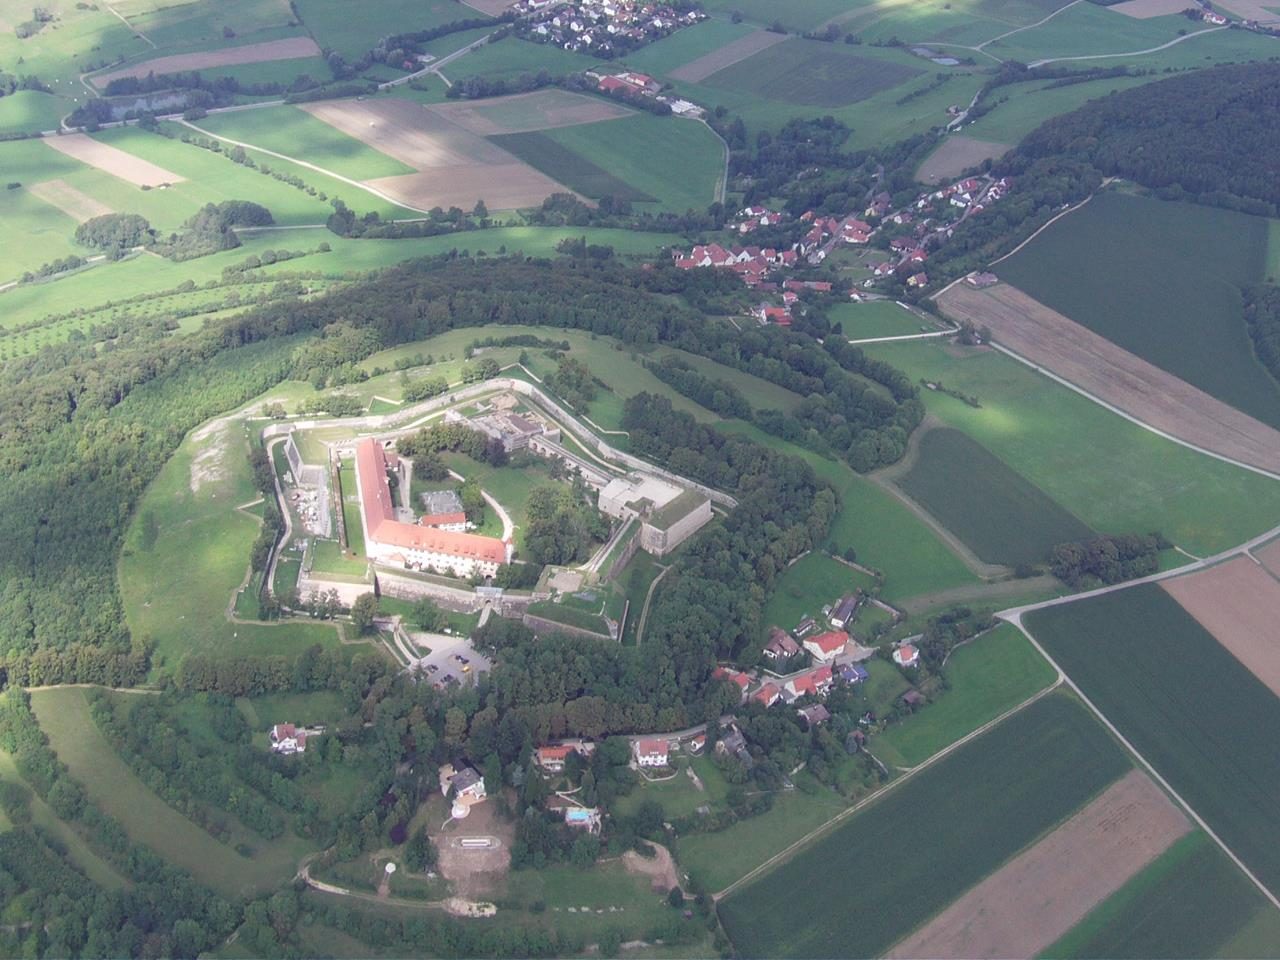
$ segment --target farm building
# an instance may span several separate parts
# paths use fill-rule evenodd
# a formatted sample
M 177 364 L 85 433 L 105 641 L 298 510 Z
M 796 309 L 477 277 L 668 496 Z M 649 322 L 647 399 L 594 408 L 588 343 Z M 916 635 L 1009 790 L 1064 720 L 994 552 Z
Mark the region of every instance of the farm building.
M 669 762 L 669 742 L 664 739 L 653 738 L 636 740 L 632 744 L 633 755 L 638 765 L 642 767 L 666 767 Z
M 376 438 L 367 438 L 356 444 L 355 469 L 366 551 L 369 557 L 377 561 L 409 568 L 448 570 L 460 577 L 469 577 L 477 573 L 492 576 L 502 564 L 510 562 L 514 551 L 511 543 L 495 538 L 398 521 L 387 478 L 388 469 L 400 470 L 399 458 L 387 452 Z

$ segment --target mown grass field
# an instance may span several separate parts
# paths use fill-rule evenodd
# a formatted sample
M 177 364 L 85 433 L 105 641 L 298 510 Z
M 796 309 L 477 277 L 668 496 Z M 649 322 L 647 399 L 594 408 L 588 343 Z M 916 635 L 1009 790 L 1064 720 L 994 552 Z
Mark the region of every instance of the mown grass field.
M 1280 426 L 1280 386 L 1255 358 L 1243 317 L 1240 286 L 1264 279 L 1269 225 L 1265 219 L 1197 205 L 1166 202 L 1118 192 L 1106 192 L 1041 234 L 1036 240 L 997 268 L 1001 277 L 1042 302 L 1159 367 L 1272 426 Z M 1059 266 L 1067 261 L 1076 266 L 1069 278 Z
M 1093 531 L 1028 480 L 961 431 L 947 428 L 931 429 L 920 438 L 918 459 L 904 475 L 895 479 L 897 485 L 986 562 L 1012 566 L 1037 564 L 1046 561 L 1053 547 L 1061 543 L 1090 539 Z
M 297 0 L 296 7 L 304 25 L 321 47 L 337 50 L 345 59 L 354 60 L 372 48 L 381 38 L 395 34 L 428 29 L 458 20 L 482 18 L 484 14 L 451 0 L 419 0 L 408 7 L 400 0 L 363 0 L 357 5 L 348 0 Z
M 1057 673 L 1014 626 L 1004 624 L 954 651 L 942 671 L 950 686 L 929 706 L 889 727 L 871 742 L 871 750 L 886 764 L 903 767 L 913 766 L 1025 700 L 1054 681 Z
M 749 92 L 761 97 L 812 107 L 840 107 L 856 103 L 884 90 L 893 88 L 919 75 L 923 70 L 905 63 L 859 56 L 846 47 L 803 40 L 788 40 L 767 48 L 708 77 L 705 83 L 712 87 Z
M 34 91 L 18 91 L 0 99 L 0 133 L 29 132 L 56 129 L 62 117 L 69 113 L 74 106 L 70 100 L 60 96 Z
M 657 209 L 683 213 L 687 209 L 703 210 L 715 200 L 716 185 L 724 173 L 724 149 L 720 140 L 708 127 L 695 121 L 639 113 L 603 122 L 555 128 L 543 132 L 542 136 L 629 186 L 637 203 L 647 198 L 657 204 Z M 549 173 L 559 174 L 554 167 L 538 167 Z
M 612 173 L 558 142 L 545 132 L 529 132 L 495 135 L 488 138 L 494 143 L 536 169 L 556 178 L 574 191 L 588 198 L 597 200 L 607 195 L 619 200 L 634 202 L 654 202 L 656 198 L 635 189 Z
M 600 66 L 600 62 L 591 57 L 567 51 L 553 45 L 530 42 L 513 37 L 508 37 L 495 43 L 488 43 L 449 64 L 443 71 L 453 82 L 460 78 L 482 75 L 491 79 L 511 79 L 526 73 L 536 73 L 542 70 L 555 74 L 578 72 Z M 483 36 L 485 32 L 477 31 L 478 36 Z M 457 39 L 463 39 L 464 35 L 458 34 Z
M 1075 928 L 1041 954 L 1047 958 L 1172 958 L 1268 956 L 1274 949 L 1275 940 L 1270 941 L 1271 949 L 1255 953 L 1232 942 L 1257 919 L 1270 917 L 1273 931 L 1280 915 L 1206 834 L 1198 830 L 1183 837 L 1087 915 Z
M 810 464 L 818 475 L 832 484 L 840 498 L 841 508 L 832 526 L 831 545 L 834 552 L 842 554 L 847 548 L 854 548 L 859 562 L 884 573 L 883 597 L 893 602 L 979 582 L 977 578 L 931 529 L 903 504 L 870 481 L 857 475 L 845 464 L 830 460 L 765 433 L 753 425 L 734 421 L 723 424 L 720 429 L 746 435 L 764 445 L 801 458 Z
M 36 74 L 56 92 L 84 100 L 87 93 L 77 80 L 81 72 L 120 58 L 143 53 L 152 49 L 101 4 L 88 4 L 82 9 L 69 4 L 57 8 L 59 22 L 26 39 L 18 39 L 14 27 L 32 18 L 32 5 L 21 0 L 0 0 L 0 16 L 8 26 L 0 34 L 0 62 L 7 71 Z
M 1242 860 L 1273 891 L 1280 891 L 1280 825 L 1274 815 L 1275 796 L 1280 795 L 1280 768 L 1265 759 L 1274 756 L 1274 731 L 1280 728 L 1280 700 L 1156 584 L 1148 584 L 1069 604 L 1036 611 L 1024 617 L 1024 625 L 1117 728 Z
M 889 300 L 880 300 L 863 303 L 842 303 L 828 309 L 827 314 L 831 322 L 841 324 L 842 333 L 847 339 L 854 340 L 879 337 L 900 336 L 916 334 L 937 328 L 932 324 L 910 311 Z
M 203 434 L 198 430 L 188 436 L 145 493 L 126 536 L 118 568 L 118 578 L 130 633 L 154 642 L 153 666 L 160 672 L 174 671 L 182 655 L 192 650 L 218 657 L 233 657 L 239 654 L 295 654 L 314 643 L 332 644 L 338 641 L 334 626 L 300 622 L 266 624 L 232 623 L 225 617 L 229 601 L 247 572 L 250 549 L 258 534 L 259 521 L 235 509 L 256 497 L 248 462 L 249 439 L 244 424 L 233 421 L 229 426 Z M 148 543 L 147 526 L 154 520 L 155 539 Z
M 842 596 L 853 593 L 858 589 L 868 590 L 874 586 L 872 578 L 821 552 L 811 552 L 791 565 L 776 582 L 774 591 L 765 607 L 762 623 L 770 626 L 776 625 L 790 631 L 806 614 L 813 617 L 825 628 L 822 606 L 836 603 Z
M 130 836 L 225 895 L 246 894 L 271 889 L 293 874 L 297 860 L 305 851 L 305 843 L 288 837 L 276 842 L 260 844 L 254 858 L 245 857 L 221 843 L 164 803 L 139 781 L 98 730 L 91 717 L 84 691 L 75 687 L 33 692 L 31 701 L 41 726 L 57 755 L 84 786 L 93 802 L 121 822 Z
M 920 391 L 930 412 L 951 427 L 964 431 L 1093 529 L 1112 534 L 1158 530 L 1181 547 L 1201 556 L 1242 542 L 1273 525 L 1280 514 L 1280 484 L 1177 445 L 1131 423 L 1003 355 L 987 350 L 964 350 L 924 341 L 911 343 L 866 345 L 866 353 L 904 370 L 913 380 L 924 379 L 978 398 L 980 409 L 937 391 Z M 1087 451 L 1081 447 L 1081 437 L 1088 437 Z
M 342 175 L 361 180 L 412 173 L 413 168 L 340 131 L 296 106 L 285 106 L 211 115 L 198 122 L 202 128 L 226 137 L 301 158 Z
M 865 957 L 880 954 L 1028 844 L 1075 811 L 1129 768 L 1129 759 L 1074 698 L 1052 694 L 952 754 L 836 828 L 821 843 L 810 846 L 720 903 L 720 916 L 740 957 Z M 820 896 L 815 896 L 814 877 L 866 877 L 865 882 L 827 885 Z

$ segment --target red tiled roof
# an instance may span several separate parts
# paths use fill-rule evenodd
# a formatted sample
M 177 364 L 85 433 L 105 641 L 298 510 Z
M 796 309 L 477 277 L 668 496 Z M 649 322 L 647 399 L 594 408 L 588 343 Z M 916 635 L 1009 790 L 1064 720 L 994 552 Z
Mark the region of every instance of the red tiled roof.
M 451 512 L 453 513 L 430 514 L 419 517 L 418 523 L 422 526 L 441 526 L 464 523 L 466 522 L 466 516 L 465 512 Z
M 750 680 L 744 673 L 723 667 L 718 667 L 712 672 L 712 677 L 718 679 L 726 679 L 735 684 L 744 690 L 749 686 Z
M 451 556 L 503 563 L 507 561 L 507 544 L 496 538 L 426 527 L 396 520 L 386 475 L 386 454 L 381 444 L 374 438 L 366 438 L 358 443 L 356 449 L 356 469 L 366 535 L 369 540 L 397 547 L 440 553 Z
M 538 748 L 537 753 L 539 762 L 562 761 L 571 753 L 576 752 L 572 746 L 564 745 L 557 746 L 544 746 Z
M 771 705 L 778 697 L 779 691 L 776 685 L 772 683 L 766 683 L 753 695 L 753 699 L 757 700 L 767 706 Z
M 828 631 L 816 636 L 805 640 L 805 646 L 813 645 L 826 654 L 832 653 L 843 648 L 849 642 L 849 635 L 843 631 Z
M 669 751 L 669 745 L 667 740 L 661 739 L 642 739 L 637 742 L 636 747 L 638 755 L 643 756 L 666 756 Z

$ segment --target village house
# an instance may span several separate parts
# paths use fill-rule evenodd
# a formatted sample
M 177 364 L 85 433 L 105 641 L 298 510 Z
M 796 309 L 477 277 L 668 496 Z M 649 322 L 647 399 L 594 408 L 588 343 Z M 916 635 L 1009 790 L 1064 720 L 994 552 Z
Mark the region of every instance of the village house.
M 779 627 L 770 627 L 769 639 L 764 648 L 763 654 L 765 658 L 776 663 L 784 662 L 797 655 L 801 652 L 801 647 L 793 638 Z
M 750 679 L 745 673 L 725 667 L 716 667 L 712 673 L 712 678 L 727 681 L 738 687 L 741 702 L 746 700 Z
M 273 725 L 270 731 L 271 751 L 284 755 L 292 755 L 296 753 L 302 753 L 306 751 L 307 734 L 305 730 L 296 727 L 291 723 Z
M 921 288 L 928 285 L 928 275 L 924 272 L 919 272 L 909 277 L 907 281 L 908 287 L 915 288 Z
M 843 630 L 854 618 L 861 602 L 861 595 L 853 594 L 842 597 L 833 608 L 829 618 L 830 624 L 837 629 Z
M 866 668 L 858 664 L 843 664 L 838 669 L 838 675 L 841 680 L 847 683 L 858 683 L 867 681 L 869 678 L 869 673 Z
M 811 730 L 823 723 L 829 720 L 831 716 L 826 707 L 820 704 L 816 704 L 806 707 L 797 709 L 797 714 L 805 721 L 807 728 Z
M 892 655 L 893 662 L 898 665 L 904 667 L 914 667 L 918 665 L 919 655 L 917 648 L 911 644 L 902 644 L 894 649 Z
M 538 766 L 549 773 L 558 773 L 563 771 L 567 760 L 570 755 L 578 752 L 576 746 L 568 744 L 544 746 L 538 748 L 535 755 Z
M 781 692 L 776 684 L 770 682 L 766 682 L 752 695 L 752 699 L 762 704 L 766 709 L 772 706 L 781 697 Z
M 817 661 L 822 662 L 830 661 L 843 652 L 849 641 L 849 635 L 843 631 L 828 631 L 816 636 L 808 638 L 803 641 L 803 646 Z
M 669 741 L 658 738 L 636 739 L 632 744 L 633 756 L 638 766 L 652 768 L 669 766 Z
M 745 737 L 734 723 L 730 723 L 723 727 L 720 738 L 716 746 L 717 755 L 735 757 L 743 766 L 749 768 L 754 765 L 754 761 L 750 754 Z
M 691 755 L 698 755 L 702 753 L 706 745 L 706 736 L 703 732 L 692 737 L 688 742 L 688 750 Z
M 447 798 L 452 791 L 454 805 L 468 806 L 486 799 L 486 791 L 484 778 L 475 768 L 463 762 L 457 769 L 451 764 L 445 764 L 440 768 L 439 777 L 441 792 Z
M 833 676 L 832 668 L 828 666 L 822 666 L 788 680 L 783 689 L 783 696 L 787 703 L 791 703 L 803 696 L 822 697 L 829 691 Z
M 816 621 L 811 617 L 805 616 L 799 623 L 793 632 L 796 637 L 803 637 L 808 633 L 816 629 L 817 625 Z
M 967 275 L 964 279 L 964 283 L 969 286 L 979 289 L 983 289 L 994 285 L 999 282 L 998 278 L 995 274 L 988 272 L 974 272 Z

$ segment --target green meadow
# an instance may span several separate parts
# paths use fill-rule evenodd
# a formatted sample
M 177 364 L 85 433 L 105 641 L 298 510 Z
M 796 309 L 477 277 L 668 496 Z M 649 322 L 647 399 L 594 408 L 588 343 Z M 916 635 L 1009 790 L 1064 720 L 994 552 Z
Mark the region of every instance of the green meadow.
M 763 622 L 769 626 L 779 626 L 787 630 L 794 628 L 805 615 L 813 616 L 823 626 L 822 606 L 836 602 L 842 597 L 859 589 L 866 591 L 875 586 L 872 578 L 823 553 L 812 551 L 789 566 L 776 583 L 774 591 L 764 609 Z
M 900 344 L 874 344 L 863 349 L 905 371 L 914 380 L 923 379 L 977 398 L 978 408 L 936 390 L 920 391 L 929 411 L 947 425 L 965 432 L 1088 526 L 1112 534 L 1158 530 L 1175 543 L 1198 555 L 1228 548 L 1274 525 L 1280 513 L 1280 484 L 1163 439 L 995 351 L 952 347 L 925 340 Z
M 652 74 L 663 75 L 754 32 L 758 27 L 748 23 L 733 23 L 727 19 L 713 18 L 679 30 L 672 34 L 629 53 L 619 60 L 631 69 Z
M 18 91 L 0 99 L 0 134 L 39 131 L 57 129 L 62 118 L 74 108 L 74 104 L 64 97 L 35 91 Z
M 409 8 L 400 0 L 361 0 L 357 12 L 349 0 L 296 0 L 295 6 L 304 25 L 322 48 L 335 49 L 346 59 L 353 60 L 374 47 L 380 39 L 390 35 L 434 28 L 455 21 L 485 17 L 480 12 L 451 0 L 417 0 Z
M 910 335 L 937 329 L 935 325 L 891 300 L 878 300 L 862 303 L 841 303 L 827 309 L 826 313 L 831 322 L 840 324 L 843 335 L 850 340 Z

